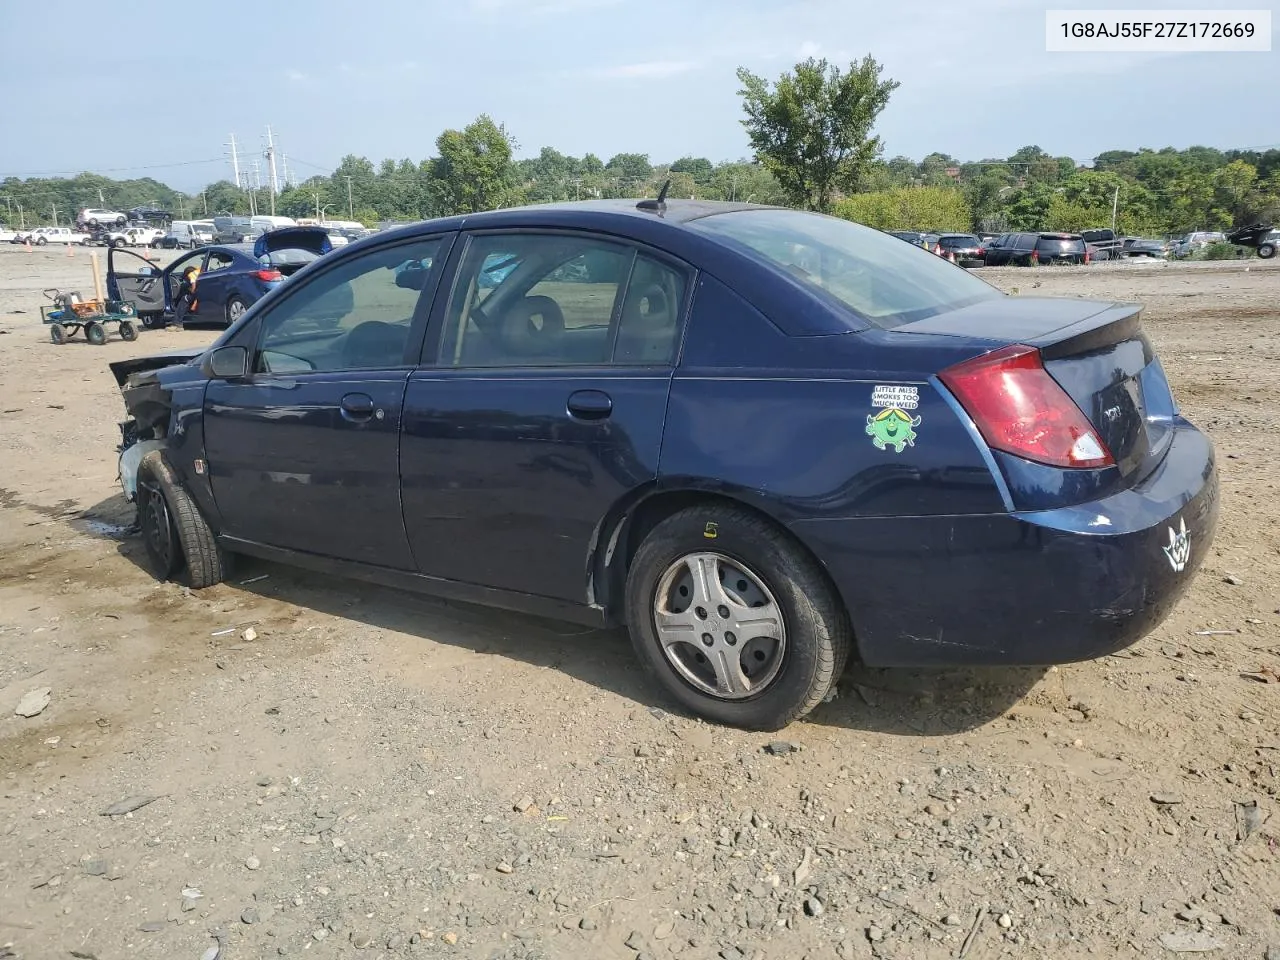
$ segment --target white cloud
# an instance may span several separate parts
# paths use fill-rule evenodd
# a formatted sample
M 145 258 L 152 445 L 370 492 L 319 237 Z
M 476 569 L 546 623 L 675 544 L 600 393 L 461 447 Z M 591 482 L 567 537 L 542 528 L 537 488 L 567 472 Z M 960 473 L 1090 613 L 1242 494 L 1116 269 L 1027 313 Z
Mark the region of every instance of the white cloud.
M 685 60 L 652 60 L 586 70 L 588 75 L 604 79 L 663 79 L 689 72 L 699 68 L 701 64 L 695 61 Z
M 293 68 L 286 70 L 285 75 L 288 81 L 296 83 L 310 79 L 306 73 Z
M 814 41 L 808 40 L 802 43 L 796 55 L 802 60 L 811 57 L 817 57 L 821 50 L 821 45 Z
M 483 16 L 502 15 L 506 17 L 522 16 L 529 17 L 561 15 L 608 7 L 619 4 L 623 0 L 468 0 L 468 7 L 471 12 Z

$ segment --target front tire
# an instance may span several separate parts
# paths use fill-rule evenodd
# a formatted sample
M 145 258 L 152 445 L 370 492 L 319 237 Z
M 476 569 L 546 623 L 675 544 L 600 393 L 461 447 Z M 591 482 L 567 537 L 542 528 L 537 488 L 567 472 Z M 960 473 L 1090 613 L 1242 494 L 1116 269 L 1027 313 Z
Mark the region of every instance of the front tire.
M 172 579 L 185 564 L 189 585 L 195 589 L 202 589 L 221 582 L 225 577 L 227 560 L 191 495 L 180 484 L 159 450 L 154 450 L 144 456 L 139 464 L 137 489 L 139 518 L 144 544 L 155 575 L 160 580 Z
M 90 321 L 84 327 L 84 331 L 86 339 L 90 344 L 97 346 L 103 345 L 107 339 L 105 329 L 101 323 L 94 321 Z
M 121 338 L 126 341 L 135 341 L 138 337 L 138 329 L 132 321 L 124 320 L 119 323 L 119 330 Z
M 1269 242 L 1258 245 L 1257 252 L 1259 257 L 1265 259 L 1269 259 L 1275 256 L 1277 247 L 1275 243 Z
M 765 519 L 736 508 L 711 505 L 682 510 L 658 524 L 642 542 L 629 567 L 626 586 L 626 613 L 632 642 L 646 670 L 685 708 L 717 723 L 754 730 L 777 730 L 810 713 L 827 695 L 843 670 L 851 647 L 851 631 L 846 613 L 824 572 L 801 547 Z
M 50 323 L 50 338 L 52 343 L 57 344 L 64 344 L 67 340 L 68 335 L 65 326 L 59 322 Z

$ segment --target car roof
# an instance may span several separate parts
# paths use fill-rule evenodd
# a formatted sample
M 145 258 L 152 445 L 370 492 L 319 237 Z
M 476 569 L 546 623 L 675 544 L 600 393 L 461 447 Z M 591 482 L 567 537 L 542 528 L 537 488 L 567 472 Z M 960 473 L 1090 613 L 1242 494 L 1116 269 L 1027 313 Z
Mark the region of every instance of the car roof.
M 789 209 L 772 205 L 719 201 L 668 199 L 660 208 L 655 202 L 631 198 L 575 201 L 528 205 L 397 225 L 340 248 L 323 259 L 336 263 L 360 254 L 370 246 L 406 242 L 431 234 L 467 230 L 536 228 L 597 231 L 649 246 L 685 261 L 721 281 L 787 333 L 798 337 L 848 333 L 866 329 L 869 324 L 848 310 L 812 296 L 790 274 L 727 241 L 690 226 L 700 219 L 730 213 Z

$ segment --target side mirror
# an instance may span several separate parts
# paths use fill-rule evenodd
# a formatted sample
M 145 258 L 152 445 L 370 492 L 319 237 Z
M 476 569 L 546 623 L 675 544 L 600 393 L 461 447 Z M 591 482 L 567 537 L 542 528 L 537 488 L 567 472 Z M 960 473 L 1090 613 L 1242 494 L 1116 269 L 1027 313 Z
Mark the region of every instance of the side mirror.
M 201 365 L 202 374 L 212 379 L 225 379 L 230 380 L 243 378 L 247 375 L 248 361 L 248 350 L 242 346 L 223 346 L 206 355 Z

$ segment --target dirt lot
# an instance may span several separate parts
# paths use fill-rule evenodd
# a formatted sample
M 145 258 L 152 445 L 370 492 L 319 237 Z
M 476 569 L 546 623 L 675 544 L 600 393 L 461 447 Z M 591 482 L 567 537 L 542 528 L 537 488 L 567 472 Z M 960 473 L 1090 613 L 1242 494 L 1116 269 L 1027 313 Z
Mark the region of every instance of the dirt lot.
M 711 727 L 676 714 L 642 679 L 624 636 L 434 601 L 261 563 L 244 563 L 233 583 L 196 593 L 148 576 L 114 472 L 121 404 L 105 362 L 212 339 L 211 332 L 146 331 L 136 343 L 50 345 L 38 316 L 43 286 L 92 288 L 86 252 L 0 250 L 0 948 L 0 957 L 196 960 L 220 942 L 223 960 L 283 955 L 526 958 L 855 958 L 1158 956 L 1213 943 L 1223 958 L 1280 957 L 1279 685 L 1280 580 L 1280 267 L 1261 263 L 989 271 L 1005 290 L 1139 300 L 1182 405 L 1219 445 L 1225 498 L 1217 541 L 1188 598 L 1155 634 L 1119 656 L 1053 669 L 944 673 L 848 670 L 837 699 L 780 735 L 800 749 L 775 757 L 762 749 L 776 738 Z M 49 687 L 51 703 L 32 719 L 14 715 L 20 698 Z M 156 798 L 128 815 L 103 816 L 107 806 L 130 797 Z

